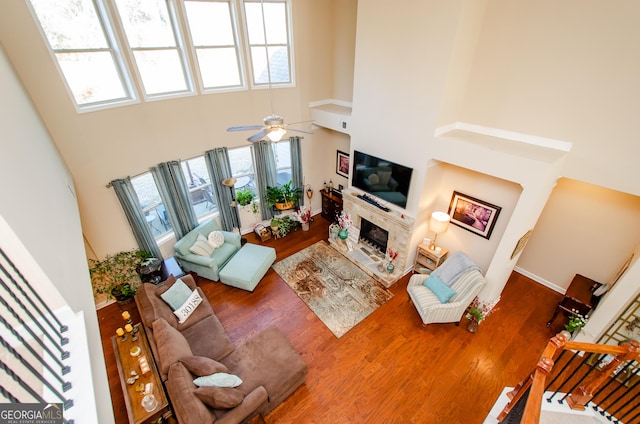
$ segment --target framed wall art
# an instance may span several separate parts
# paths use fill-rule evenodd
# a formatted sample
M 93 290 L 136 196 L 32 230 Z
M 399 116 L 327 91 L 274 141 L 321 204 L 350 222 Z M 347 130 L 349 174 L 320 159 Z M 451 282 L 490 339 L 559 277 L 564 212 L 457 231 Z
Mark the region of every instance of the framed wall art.
M 484 238 L 489 239 L 493 230 L 502 207 L 500 207 L 470 196 L 454 191 L 451 200 L 449 208 L 449 214 L 451 217 L 451 223 L 467 230 Z
M 349 154 L 341 151 L 337 150 L 336 169 L 336 173 L 341 176 L 348 178 L 350 162 L 349 158 Z

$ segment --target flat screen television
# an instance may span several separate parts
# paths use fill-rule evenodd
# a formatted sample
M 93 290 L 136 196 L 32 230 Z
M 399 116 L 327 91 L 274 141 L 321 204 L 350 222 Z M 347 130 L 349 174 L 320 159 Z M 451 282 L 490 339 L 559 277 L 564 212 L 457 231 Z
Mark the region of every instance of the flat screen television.
M 413 169 L 402 165 L 358 151 L 354 151 L 353 159 L 352 178 L 351 185 L 369 194 L 385 201 L 406 209 L 407 198 L 410 186 L 412 173 Z

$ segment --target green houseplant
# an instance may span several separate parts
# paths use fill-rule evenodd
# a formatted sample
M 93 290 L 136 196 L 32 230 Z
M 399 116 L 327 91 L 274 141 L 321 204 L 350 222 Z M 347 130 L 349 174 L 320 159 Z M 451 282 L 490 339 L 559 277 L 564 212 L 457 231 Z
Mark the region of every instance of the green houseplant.
M 275 187 L 268 186 L 266 191 L 265 200 L 270 207 L 274 207 L 279 210 L 285 210 L 293 208 L 298 203 L 301 196 L 302 190 L 297 189 L 292 187 L 292 181 L 290 181 L 279 187 L 275 186 Z
M 254 195 L 250 190 L 246 188 L 239 189 L 236 193 L 237 202 L 242 206 L 246 206 L 250 204 L 253 200 L 254 199 Z
M 286 236 L 289 232 L 300 229 L 300 223 L 287 215 L 280 218 L 272 218 L 271 223 L 271 228 L 275 231 L 279 231 L 279 236 L 282 237 Z
M 108 255 L 102 260 L 89 259 L 89 270 L 94 294 L 106 294 L 108 299 L 114 298 L 120 302 L 127 302 L 132 300 L 141 281 L 137 269 L 143 262 L 152 257 L 149 253 L 138 249 L 128 250 Z

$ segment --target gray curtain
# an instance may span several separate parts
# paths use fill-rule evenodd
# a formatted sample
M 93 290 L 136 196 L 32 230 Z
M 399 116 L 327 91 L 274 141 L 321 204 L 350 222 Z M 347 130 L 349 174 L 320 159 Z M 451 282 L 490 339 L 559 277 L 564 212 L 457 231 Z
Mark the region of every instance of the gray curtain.
M 294 137 L 290 137 L 290 151 L 291 155 L 292 177 L 292 183 L 293 187 L 299 190 L 303 191 L 304 187 L 304 179 L 302 167 L 301 148 L 301 137 L 297 136 L 292 136 Z
M 271 142 L 263 140 L 253 144 L 251 147 L 255 161 L 255 177 L 257 194 L 260 200 L 260 212 L 264 220 L 270 219 L 274 216 L 272 208 L 268 206 L 264 200 L 266 193 L 267 186 L 276 186 L 276 178 L 277 174 L 274 154 Z
M 150 169 L 152 175 L 155 181 L 162 199 L 177 240 L 181 239 L 187 233 L 198 225 L 197 219 L 189 198 L 189 192 L 186 184 L 184 175 L 179 161 L 168 161 L 170 162 L 161 163 Z
M 214 193 L 216 197 L 221 223 L 222 230 L 231 231 L 236 227 L 240 229 L 237 210 L 230 205 L 235 198 L 235 191 L 221 184 L 223 180 L 232 176 L 229 159 L 226 146 L 205 152 L 205 161 L 210 174 Z
M 149 252 L 158 259 L 163 260 L 160 250 L 152 233 L 147 224 L 145 216 L 140 206 L 139 200 L 129 177 L 122 179 L 117 179 L 110 182 L 121 204 L 134 235 L 140 249 Z

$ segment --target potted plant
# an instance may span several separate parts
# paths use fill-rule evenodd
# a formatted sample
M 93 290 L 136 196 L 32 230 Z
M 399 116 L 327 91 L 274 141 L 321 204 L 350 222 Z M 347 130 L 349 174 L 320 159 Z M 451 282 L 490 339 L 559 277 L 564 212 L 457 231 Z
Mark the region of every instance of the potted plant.
M 292 219 L 288 215 L 281 218 L 273 218 L 271 221 L 271 227 L 276 237 L 283 237 L 293 230 L 297 230 L 300 225 L 298 221 Z
M 300 208 L 300 209 L 294 216 L 296 220 L 300 223 L 303 231 L 308 231 L 311 220 L 311 212 L 310 208 L 305 206 L 305 207 Z
M 246 206 L 250 204 L 253 200 L 254 199 L 254 195 L 250 190 L 246 188 L 239 189 L 236 193 L 237 202 L 242 206 Z
M 93 289 L 95 294 L 106 294 L 108 299 L 115 298 L 118 302 L 125 303 L 131 302 L 141 281 L 137 269 L 147 259 L 151 259 L 151 255 L 147 252 L 135 248 L 134 250 L 124 251 L 109 255 L 101 260 L 89 259 L 89 270 Z
M 477 296 L 474 299 L 467 309 L 465 317 L 470 321 L 467 328 L 469 332 L 473 333 L 477 332 L 478 327 L 480 322 L 487 318 L 490 315 L 498 309 L 495 306 L 499 300 L 498 298 L 495 302 L 481 301 Z
M 565 330 L 570 334 L 566 335 L 568 339 L 572 339 L 579 334 L 582 329 L 587 323 L 587 319 L 580 314 L 573 310 L 573 314 L 570 316 L 569 321 L 565 326 Z
M 290 181 L 279 187 L 275 186 L 275 187 L 268 186 L 265 195 L 265 200 L 269 206 L 274 207 L 279 210 L 285 210 L 293 208 L 298 202 L 301 196 L 301 190 L 292 187 L 292 181 Z

